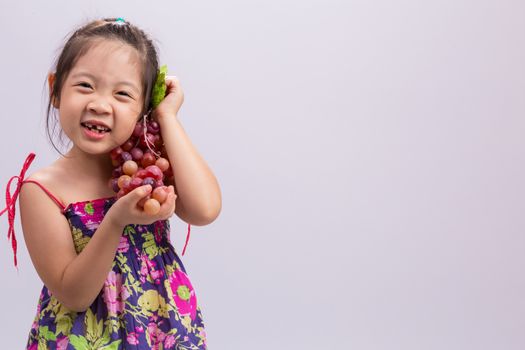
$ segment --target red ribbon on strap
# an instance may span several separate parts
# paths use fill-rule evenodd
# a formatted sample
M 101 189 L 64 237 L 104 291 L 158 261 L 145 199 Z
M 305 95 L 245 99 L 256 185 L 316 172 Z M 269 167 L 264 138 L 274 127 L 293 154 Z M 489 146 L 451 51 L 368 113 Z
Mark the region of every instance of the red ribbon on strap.
M 16 201 L 18 197 L 24 178 L 26 172 L 29 167 L 35 156 L 35 153 L 30 153 L 27 157 L 25 161 L 21 171 L 19 175 L 11 177 L 7 185 L 6 192 L 6 207 L 0 212 L 0 216 L 4 214 L 7 210 L 8 216 L 9 227 L 8 234 L 8 240 L 11 239 L 12 243 L 12 247 L 14 255 L 14 265 L 18 270 L 16 254 L 17 250 L 17 242 L 15 234 L 14 226 L 14 222 L 16 211 Z M 18 179 L 17 185 L 15 190 L 12 196 L 10 190 L 11 183 L 15 178 Z
M 17 254 L 17 242 L 14 227 L 14 223 L 16 211 L 16 202 L 22 185 L 24 181 L 25 174 L 30 165 L 35 157 L 35 153 L 30 153 L 27 157 L 25 161 L 21 171 L 19 175 L 12 176 L 8 182 L 6 190 L 6 206 L 0 213 L 1 217 L 6 211 L 8 214 L 8 221 L 9 225 L 8 234 L 8 240 L 11 239 L 14 256 L 14 265 L 18 271 L 16 252 Z M 192 225 L 188 224 L 188 230 L 184 247 L 182 253 L 183 257 L 189 242 L 190 236 L 190 229 Z M 14 179 L 18 179 L 17 185 L 15 190 L 12 195 L 10 191 L 11 184 Z

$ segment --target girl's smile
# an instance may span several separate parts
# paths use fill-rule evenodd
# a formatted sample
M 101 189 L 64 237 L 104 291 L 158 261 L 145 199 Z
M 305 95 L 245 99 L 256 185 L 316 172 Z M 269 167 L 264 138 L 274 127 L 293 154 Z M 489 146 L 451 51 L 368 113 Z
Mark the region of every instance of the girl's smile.
M 82 125 L 84 129 L 84 133 L 87 137 L 95 140 L 99 140 L 103 138 L 105 138 L 104 137 L 108 131 L 102 131 L 98 129 L 95 128 L 91 128 L 83 124 Z
M 84 131 L 87 137 L 90 138 L 97 140 L 103 139 L 105 135 L 111 131 L 111 130 L 108 126 L 101 122 L 93 120 L 91 120 L 86 122 L 82 122 L 81 125 L 84 129 Z

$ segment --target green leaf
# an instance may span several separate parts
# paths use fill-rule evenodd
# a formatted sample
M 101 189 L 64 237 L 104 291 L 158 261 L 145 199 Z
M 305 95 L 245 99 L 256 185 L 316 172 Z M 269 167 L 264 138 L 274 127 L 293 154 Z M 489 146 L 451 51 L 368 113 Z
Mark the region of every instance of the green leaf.
M 62 332 L 62 335 L 67 335 L 69 334 L 73 324 L 71 317 L 67 315 L 64 316 L 56 319 L 59 319 L 56 323 L 56 330 L 55 334 L 58 335 Z
M 99 349 L 102 350 L 116 350 L 118 349 L 118 345 L 120 344 L 122 340 L 118 339 L 120 340 L 117 340 L 108 345 L 101 348 Z
M 71 344 L 74 348 L 76 350 L 87 350 L 88 348 L 88 343 L 87 339 L 82 336 L 72 335 L 70 335 L 69 338 L 69 344 Z
M 92 215 L 94 213 L 94 209 L 92 204 L 93 203 L 90 202 L 86 203 L 86 204 L 84 208 L 85 213 L 90 214 L 88 215 Z
M 167 73 L 167 65 L 163 65 L 158 71 L 157 78 L 152 91 L 151 106 L 153 109 L 157 107 L 165 97 L 166 89 L 166 85 L 165 80 Z
M 151 261 L 155 257 L 159 255 L 159 251 L 157 243 L 155 241 L 154 234 L 149 231 L 145 233 L 141 236 L 145 239 L 144 240 L 142 247 L 148 256 L 148 257 Z
M 124 233 L 131 236 L 132 235 L 136 234 L 136 231 L 133 226 L 129 225 L 126 225 L 124 229 Z
M 121 253 L 117 253 L 115 256 L 116 259 L 119 263 L 121 268 L 124 269 L 127 265 L 127 257 Z
M 102 330 L 97 321 L 96 316 L 92 311 L 91 308 L 88 308 L 84 318 L 85 328 L 86 332 L 85 330 L 86 337 L 89 341 L 93 342 L 97 340 L 102 334 Z
M 128 235 L 129 238 L 133 245 L 135 245 L 134 236 L 136 233 L 136 231 L 133 226 L 129 225 L 127 225 L 124 229 L 124 233 Z
M 56 341 L 56 337 L 54 333 L 50 331 L 49 330 L 48 326 L 42 326 L 40 327 L 39 328 L 39 334 L 46 340 L 51 340 Z
M 38 343 L 38 350 L 48 350 L 48 348 L 46 340 L 43 338 L 39 338 Z
M 100 319 L 97 323 L 97 335 L 98 337 L 102 337 L 104 328 L 103 325 L 103 319 Z

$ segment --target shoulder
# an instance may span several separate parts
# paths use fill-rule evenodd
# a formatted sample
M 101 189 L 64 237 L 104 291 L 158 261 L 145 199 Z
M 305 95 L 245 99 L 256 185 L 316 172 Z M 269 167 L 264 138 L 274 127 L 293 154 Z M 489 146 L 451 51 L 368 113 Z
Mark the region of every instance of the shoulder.
M 25 180 L 30 180 L 38 182 L 44 184 L 42 185 L 50 184 L 52 181 L 53 177 L 53 173 L 57 172 L 53 169 L 52 165 L 47 167 L 43 168 L 42 168 L 35 171 L 25 178 Z
M 48 197 L 40 187 L 33 182 L 36 182 L 45 188 L 59 200 L 64 203 L 63 197 L 60 190 L 61 188 L 60 183 L 63 183 L 63 171 L 59 165 L 55 162 L 48 166 L 37 170 L 25 178 L 24 183 L 20 190 L 20 203 L 22 203 L 24 197 L 29 197 L 33 198 L 37 191 Z

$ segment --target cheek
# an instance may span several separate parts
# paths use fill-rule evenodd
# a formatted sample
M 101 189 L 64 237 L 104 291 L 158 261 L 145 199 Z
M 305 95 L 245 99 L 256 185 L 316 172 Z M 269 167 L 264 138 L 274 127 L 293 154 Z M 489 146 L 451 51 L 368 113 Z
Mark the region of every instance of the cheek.
M 132 135 L 135 129 L 135 127 L 137 123 L 135 120 L 131 120 L 123 122 L 118 126 L 117 125 L 118 130 L 116 133 L 118 140 L 122 144 L 128 140 Z
M 65 134 L 69 137 L 71 136 L 71 132 L 74 126 L 73 125 L 73 121 L 69 120 L 66 115 L 67 115 L 66 111 L 57 111 L 57 117 L 59 124 L 58 126 L 62 129 Z
M 55 112 L 58 120 L 63 129 L 70 129 L 79 125 L 80 121 L 80 116 L 82 112 L 82 105 L 79 101 L 75 101 L 68 96 L 63 94 L 63 100 L 62 98 L 59 108 Z M 75 102 L 77 103 L 70 103 Z

